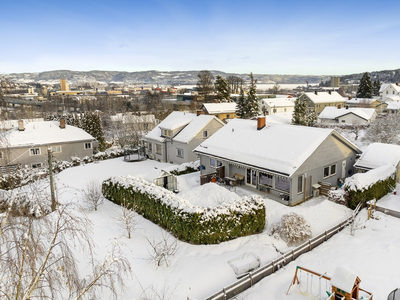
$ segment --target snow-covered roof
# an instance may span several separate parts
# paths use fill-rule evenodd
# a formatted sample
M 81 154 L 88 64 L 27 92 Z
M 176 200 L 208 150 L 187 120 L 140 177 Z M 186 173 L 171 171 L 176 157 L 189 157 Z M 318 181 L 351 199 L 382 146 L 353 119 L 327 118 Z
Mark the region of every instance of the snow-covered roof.
M 2 138 L 5 138 L 9 147 L 24 147 L 53 144 L 73 142 L 84 141 L 93 141 L 95 138 L 80 128 L 68 125 L 65 125 L 65 128 L 61 129 L 58 121 L 46 121 L 42 122 L 35 122 L 24 124 L 25 131 L 19 131 L 17 127 L 2 134 Z
M 4 121 L 0 121 L 0 129 L 5 130 L 7 130 L 18 127 L 18 120 L 2 120 Z M 31 119 L 23 119 L 23 121 L 25 125 L 25 127 L 27 123 L 34 122 L 42 122 L 45 120 L 42 118 L 35 118 Z
M 303 93 L 314 103 L 332 103 L 337 102 L 337 103 L 341 102 L 345 102 L 345 99 L 338 93 L 334 91 L 330 93 L 328 92 L 317 92 L 317 94 L 314 93 L 316 92 L 311 92 Z
M 112 122 L 120 121 L 124 123 L 154 123 L 155 121 L 155 116 L 152 114 L 141 115 L 137 115 L 130 113 L 125 114 L 121 113 L 119 113 L 115 115 L 110 117 Z
M 262 104 L 265 104 L 269 106 L 270 107 L 294 107 L 294 102 L 290 100 L 287 99 L 289 98 L 269 98 L 265 99 L 265 98 L 261 100 Z
M 236 103 L 234 102 L 229 102 L 227 103 L 204 103 L 203 106 L 209 114 L 228 113 L 234 113 L 236 110 Z
M 376 113 L 375 109 L 373 108 L 347 108 L 349 109 L 343 108 L 329 107 L 325 107 L 324 109 L 318 117 L 321 119 L 332 119 L 332 120 L 337 118 L 351 113 L 360 117 L 366 120 L 370 120 Z
M 363 104 L 370 105 L 374 102 L 377 101 L 381 102 L 377 99 L 371 98 L 353 98 L 346 101 L 346 104 L 350 104 L 358 105 Z
M 395 94 L 396 95 L 388 95 L 384 97 L 385 101 L 392 101 L 396 102 L 400 101 L 400 96 Z
M 387 108 L 387 110 L 399 110 L 400 108 L 400 102 L 389 102 Z
M 253 120 L 234 119 L 193 150 L 196 152 L 229 160 L 235 162 L 253 166 L 283 175 L 290 176 L 308 159 L 320 144 L 332 134 L 344 140 L 341 136 L 332 129 L 316 128 L 311 127 L 282 124 L 269 124 L 261 130 L 257 130 L 257 121 Z M 358 153 L 358 148 L 346 140 Z
M 371 143 L 366 149 L 360 157 L 355 164 L 355 167 L 360 168 L 370 169 L 374 169 L 379 167 L 385 165 L 397 166 L 400 161 L 400 146 L 398 145 L 379 143 Z
M 333 275 L 331 279 L 331 285 L 336 287 L 348 293 L 351 293 L 357 278 L 357 276 L 352 270 L 347 267 L 343 266 L 338 266 L 335 270 Z
M 172 130 L 177 129 L 182 127 L 183 128 L 178 134 L 173 137 L 173 140 L 184 143 L 188 143 L 209 123 L 213 118 L 223 125 L 222 121 L 211 115 L 201 115 L 197 116 L 196 114 L 183 112 L 174 111 L 157 126 L 144 137 L 147 139 L 152 139 L 161 142 L 165 142 L 165 137 L 163 137 L 161 129 L 165 129 Z

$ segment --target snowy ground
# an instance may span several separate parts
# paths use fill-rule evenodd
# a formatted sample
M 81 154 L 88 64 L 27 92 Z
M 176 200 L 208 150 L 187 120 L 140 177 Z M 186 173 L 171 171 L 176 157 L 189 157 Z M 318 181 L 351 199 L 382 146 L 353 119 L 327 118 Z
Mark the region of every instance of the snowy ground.
M 345 207 L 329 202 L 322 196 L 295 207 L 287 207 L 272 200 L 265 198 L 267 225 L 263 233 L 234 240 L 216 245 L 195 245 L 179 242 L 176 255 L 171 258 L 169 267 L 163 266 L 157 267 L 149 258 L 150 246 L 148 240 L 159 240 L 164 232 L 158 226 L 138 215 L 136 219 L 138 223 L 131 239 L 126 239 L 124 231 L 114 222 L 120 207 L 106 200 L 97 211 L 92 211 L 88 215 L 94 226 L 94 239 L 98 246 L 96 253 L 100 258 L 107 253 L 107 247 L 115 238 L 120 241 L 133 269 L 134 278 L 125 280 L 128 288 L 121 296 L 121 299 L 138 299 L 149 286 L 166 295 L 172 295 L 171 299 L 185 299 L 189 298 L 202 299 L 237 280 L 227 261 L 251 251 L 260 257 L 262 265 L 280 256 L 275 247 L 282 251 L 286 251 L 290 248 L 281 240 L 276 240 L 268 234 L 272 223 L 280 221 L 282 215 L 294 211 L 304 216 L 310 224 L 314 236 L 333 226 L 350 215 L 351 211 Z M 148 160 L 143 162 L 127 163 L 120 158 L 68 169 L 57 175 L 58 186 L 61 190 L 60 197 L 62 202 L 73 201 L 82 202 L 79 191 L 91 180 L 102 181 L 114 175 L 130 175 L 144 177 L 156 167 L 164 169 L 171 165 Z M 299 258 L 297 263 L 285 267 L 289 271 L 282 278 L 277 274 L 267 279 L 240 299 L 260 299 L 261 295 L 275 295 L 273 299 L 283 299 L 282 287 L 287 288 L 296 264 L 322 271 L 334 272 L 332 268 L 343 260 L 335 262 L 332 258 L 315 255 L 327 246 L 323 245 L 306 256 Z M 199 172 L 178 177 L 178 182 L 181 196 L 198 205 L 216 205 L 222 201 L 234 201 L 236 194 L 214 184 L 207 187 L 199 187 Z M 355 257 L 360 250 L 368 253 L 369 241 L 355 239 L 367 230 L 359 230 L 354 238 L 345 233 L 339 235 L 331 250 L 331 255 L 335 257 L 336 248 L 347 248 Z M 241 196 L 250 193 L 248 189 L 237 187 L 237 193 Z M 355 267 L 355 271 L 360 271 L 360 277 L 366 281 L 368 277 Z M 362 259 L 364 264 L 368 265 L 368 256 L 364 255 Z M 354 246 L 347 245 L 354 239 Z M 368 289 L 372 290 L 369 285 L 362 285 Z M 309 265 L 306 258 L 314 263 Z M 330 262 L 323 265 L 324 259 Z M 264 287 L 269 282 L 270 286 Z M 352 268 L 353 264 L 347 265 Z

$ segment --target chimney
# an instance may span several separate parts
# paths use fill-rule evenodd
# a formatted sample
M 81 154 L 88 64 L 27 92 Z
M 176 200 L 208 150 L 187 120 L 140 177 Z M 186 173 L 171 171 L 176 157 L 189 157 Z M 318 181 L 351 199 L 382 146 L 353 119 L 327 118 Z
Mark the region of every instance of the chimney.
M 396 86 L 399 86 L 399 84 L 400 83 L 396 82 Z
M 19 120 L 18 123 L 18 130 L 20 131 L 24 131 L 25 130 L 24 125 L 24 124 L 23 120 Z
M 199 109 L 196 111 L 197 115 L 198 116 L 203 114 L 203 110 Z
M 66 119 L 62 118 L 60 120 L 60 127 L 61 129 L 65 129 L 66 128 L 65 124 L 65 120 Z
M 315 95 L 318 95 L 318 91 L 315 91 Z
M 260 130 L 265 127 L 266 120 L 265 116 L 261 116 L 263 117 L 258 117 L 257 120 L 257 130 Z
M 341 109 L 341 105 L 340 104 L 336 107 L 339 109 Z
M 328 91 L 329 95 L 331 95 L 331 90 Z

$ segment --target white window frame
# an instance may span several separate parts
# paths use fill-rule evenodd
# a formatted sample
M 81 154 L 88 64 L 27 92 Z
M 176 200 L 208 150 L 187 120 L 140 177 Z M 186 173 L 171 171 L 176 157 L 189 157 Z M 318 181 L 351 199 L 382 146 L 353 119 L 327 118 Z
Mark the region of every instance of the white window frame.
M 62 148 L 61 145 L 57 145 L 59 146 L 51 146 L 51 152 L 54 153 L 60 153 L 62 152 Z
M 92 142 L 85 142 L 84 144 L 84 148 L 85 150 L 92 149 Z
M 303 185 L 304 179 L 303 177 L 305 176 L 301 175 L 299 176 L 298 177 L 297 182 L 298 186 L 297 189 L 297 193 L 299 194 L 303 193 Z M 299 186 L 299 181 L 300 177 L 301 179 L 300 185 Z
M 160 144 L 156 144 L 156 149 L 155 153 L 159 155 L 161 155 L 162 151 L 162 146 Z
M 209 165 L 210 167 L 214 167 L 215 168 L 216 167 L 216 163 L 217 163 L 215 158 L 210 157 L 209 160 Z M 212 161 L 213 159 L 214 163 L 212 165 Z
M 30 156 L 34 156 L 41 155 L 41 149 L 39 148 L 30 148 L 29 152 L 30 154 Z
M 180 148 L 176 148 L 177 152 L 177 157 L 184 158 L 184 150 Z
M 335 163 L 336 164 L 332 164 L 324 167 L 323 170 L 323 177 L 324 179 L 335 175 L 337 174 L 337 164 Z M 325 169 L 328 168 L 328 175 L 325 176 Z M 335 172 L 333 174 L 332 170 L 332 166 L 333 167 L 335 168 Z
M 151 153 L 153 152 L 153 148 L 152 145 L 154 145 L 150 142 L 148 142 L 148 152 Z

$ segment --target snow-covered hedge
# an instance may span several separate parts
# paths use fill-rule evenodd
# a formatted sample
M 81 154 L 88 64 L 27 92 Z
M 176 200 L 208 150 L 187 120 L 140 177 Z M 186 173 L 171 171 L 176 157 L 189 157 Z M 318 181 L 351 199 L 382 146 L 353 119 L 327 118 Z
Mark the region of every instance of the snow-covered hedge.
M 167 230 L 173 233 L 178 239 L 196 244 L 215 244 L 242 236 L 259 233 L 265 228 L 265 207 L 264 202 L 260 196 L 256 196 L 244 197 L 234 203 L 226 204 L 214 208 L 194 206 L 186 200 L 171 192 L 163 188 L 150 183 L 143 179 L 127 176 L 117 176 L 104 181 L 102 186 L 104 197 L 120 205 L 124 200 L 133 203 L 138 213 Z
M 357 206 L 359 202 L 364 201 L 368 201 L 374 199 L 379 199 L 391 191 L 395 187 L 396 183 L 396 169 L 394 166 L 386 165 L 369 171 L 366 173 L 358 173 L 346 179 L 344 184 L 344 188 L 347 192 L 347 198 L 348 206 L 353 209 Z

